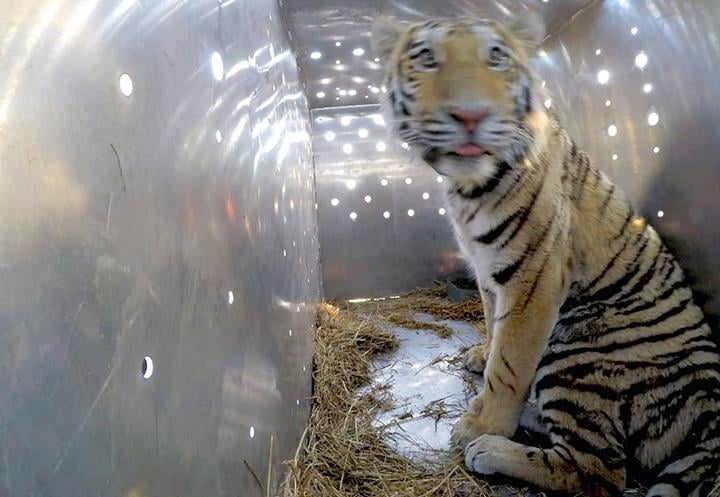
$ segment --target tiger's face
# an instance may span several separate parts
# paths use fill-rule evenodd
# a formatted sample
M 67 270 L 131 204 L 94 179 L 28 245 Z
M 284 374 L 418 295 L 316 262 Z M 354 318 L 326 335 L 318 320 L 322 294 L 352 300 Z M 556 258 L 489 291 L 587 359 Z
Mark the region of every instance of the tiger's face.
M 486 176 L 492 173 L 499 162 L 514 164 L 530 154 L 537 133 L 547 118 L 541 103 L 541 90 L 528 62 L 529 54 L 536 49 L 545 34 L 542 21 L 535 15 L 526 15 L 507 25 L 488 20 L 465 20 L 459 21 L 433 20 L 402 27 L 390 18 L 378 18 L 373 27 L 373 46 L 386 65 L 384 111 L 390 119 L 395 135 L 408 144 L 410 149 L 441 174 L 449 176 Z

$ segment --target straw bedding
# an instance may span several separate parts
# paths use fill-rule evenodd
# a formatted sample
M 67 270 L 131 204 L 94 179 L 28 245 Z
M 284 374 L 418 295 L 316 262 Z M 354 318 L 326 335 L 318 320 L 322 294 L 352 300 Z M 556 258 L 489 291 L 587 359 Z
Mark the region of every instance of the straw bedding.
M 386 403 L 384 391 L 376 389 L 365 395 L 358 395 L 358 389 L 370 381 L 370 361 L 374 355 L 394 350 L 398 344 L 392 333 L 383 329 L 382 324 L 390 323 L 411 329 L 428 329 L 442 336 L 449 334 L 450 329 L 442 325 L 429 326 L 413 317 L 416 312 L 426 313 L 444 319 L 470 320 L 481 324 L 482 316 L 480 301 L 453 303 L 445 301 L 442 287 L 423 290 L 402 297 L 358 303 L 338 302 L 320 304 L 318 311 L 318 324 L 315 341 L 314 387 L 313 406 L 309 424 L 295 458 L 288 462 L 289 471 L 280 494 L 288 497 L 433 497 L 490 497 L 494 495 L 488 484 L 470 475 L 463 466 L 459 457 L 446 456 L 429 461 L 412 461 L 396 453 L 386 442 L 382 431 L 372 426 L 373 417 Z M 427 416 L 435 416 L 439 413 L 428 410 Z
M 492 486 L 468 473 L 459 457 L 448 453 L 430 454 L 426 461 L 411 460 L 395 452 L 388 442 L 387 433 L 371 424 L 378 410 L 388 407 L 390 400 L 382 388 L 361 389 L 371 383 L 371 359 L 378 354 L 391 352 L 399 346 L 394 334 L 386 329 L 389 324 L 411 329 L 428 330 L 443 338 L 449 336 L 453 330 L 442 324 L 429 324 L 416 319 L 417 313 L 425 313 L 441 320 L 469 321 L 484 333 L 482 306 L 478 299 L 454 303 L 447 300 L 444 287 L 438 285 L 434 288 L 421 290 L 403 296 L 354 302 L 329 302 L 319 305 L 314 358 L 314 393 L 310 420 L 294 458 L 287 462 L 288 471 L 279 493 L 283 497 L 504 497 L 528 495 L 544 496 L 505 486 Z M 444 405 L 430 406 L 425 414 L 429 417 L 446 415 Z M 646 495 L 640 490 L 628 490 L 625 497 Z M 711 497 L 720 497 L 720 486 L 712 492 Z

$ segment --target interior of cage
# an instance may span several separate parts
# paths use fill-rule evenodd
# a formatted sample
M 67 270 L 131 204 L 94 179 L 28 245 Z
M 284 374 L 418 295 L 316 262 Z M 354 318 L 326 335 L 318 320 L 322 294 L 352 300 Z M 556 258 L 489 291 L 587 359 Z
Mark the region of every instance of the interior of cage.
M 393 138 L 378 105 L 384 94 L 382 64 L 370 46 L 370 24 L 380 14 L 411 21 L 432 17 L 480 16 L 503 20 L 526 8 L 540 12 L 549 33 L 533 63 L 548 94 L 543 104 L 664 237 L 687 271 L 707 313 L 720 312 L 720 232 L 713 221 L 720 213 L 716 157 L 720 156 L 716 35 L 720 11 L 714 0 L 454 0 L 446 1 L 222 0 L 145 2 L 138 0 L 43 1 L 31 3 L 0 0 L 0 199 L 0 324 L 0 495 L 57 497 L 256 496 L 467 496 L 526 495 L 528 488 L 474 477 L 448 449 L 451 426 L 483 384 L 481 376 L 463 369 L 463 351 L 485 339 L 482 306 L 453 236 L 442 194 L 445 178 L 412 158 L 407 145 Z

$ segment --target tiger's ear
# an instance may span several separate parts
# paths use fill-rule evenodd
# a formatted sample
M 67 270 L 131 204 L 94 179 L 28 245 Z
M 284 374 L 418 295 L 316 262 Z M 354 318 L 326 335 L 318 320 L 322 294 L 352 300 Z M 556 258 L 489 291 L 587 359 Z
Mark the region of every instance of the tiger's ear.
M 394 18 L 387 16 L 380 16 L 374 22 L 371 29 L 371 44 L 374 51 L 378 57 L 385 59 L 389 58 L 402 32 L 402 27 Z
M 541 16 L 535 11 L 527 10 L 520 13 L 510 22 L 509 27 L 510 31 L 522 42 L 530 54 L 534 53 L 540 46 L 546 34 L 545 24 Z

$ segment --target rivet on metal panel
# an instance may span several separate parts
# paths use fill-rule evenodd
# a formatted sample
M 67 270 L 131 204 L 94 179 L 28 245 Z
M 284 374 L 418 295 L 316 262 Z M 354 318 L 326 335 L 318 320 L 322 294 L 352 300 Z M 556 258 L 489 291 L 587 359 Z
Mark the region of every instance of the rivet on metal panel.
M 409 217 L 413 217 L 415 215 L 415 211 L 413 209 L 409 209 L 407 212 L 407 214 Z
M 422 197 L 424 200 L 428 200 L 430 198 L 430 194 L 428 192 L 424 192 L 422 195 Z
M 356 180 L 350 179 L 346 181 L 346 185 L 347 189 L 352 190 L 356 188 L 357 184 Z

